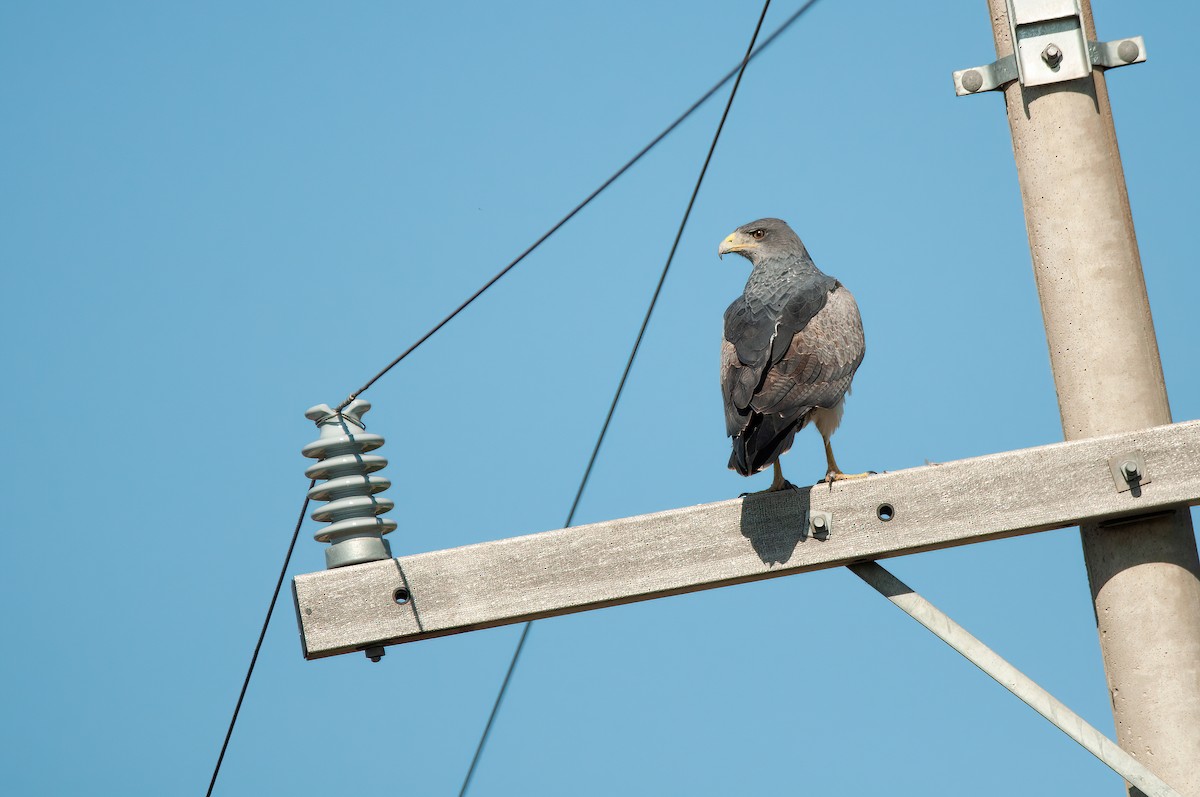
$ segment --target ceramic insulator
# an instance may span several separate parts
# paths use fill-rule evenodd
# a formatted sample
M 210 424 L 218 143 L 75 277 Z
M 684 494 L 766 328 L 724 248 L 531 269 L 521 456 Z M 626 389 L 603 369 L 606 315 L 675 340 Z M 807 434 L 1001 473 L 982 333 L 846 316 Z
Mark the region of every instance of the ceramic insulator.
M 320 430 L 320 438 L 302 448 L 303 456 L 319 460 L 304 471 L 308 478 L 322 481 L 307 493 L 312 500 L 330 502 L 310 514 L 314 520 L 330 523 L 314 535 L 317 541 L 331 543 L 326 550 L 327 567 L 332 568 L 391 558 L 390 548 L 382 536 L 397 528 L 396 521 L 379 517 L 394 507 L 394 502 L 378 495 L 391 486 L 390 480 L 376 473 L 387 465 L 385 457 L 367 453 L 382 447 L 384 437 L 366 432 L 361 417 L 372 407 L 368 401 L 355 400 L 339 413 L 324 403 L 311 408 L 304 415 L 315 422 Z

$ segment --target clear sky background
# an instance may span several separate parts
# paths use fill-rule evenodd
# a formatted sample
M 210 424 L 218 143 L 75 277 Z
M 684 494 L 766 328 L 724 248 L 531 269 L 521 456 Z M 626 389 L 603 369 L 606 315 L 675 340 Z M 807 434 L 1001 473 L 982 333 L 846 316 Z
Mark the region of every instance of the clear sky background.
M 739 61 L 762 5 L 758 1 L 606 3 L 4 3 L 0 8 L 0 208 L 7 449 L 3 469 L 7 561 L 0 762 L 6 794 L 203 795 L 307 484 L 300 448 L 317 434 L 303 410 L 345 397 L 550 226 Z M 950 72 L 994 59 L 985 2 L 865 3 L 824 0 L 749 68 L 577 519 L 588 522 L 728 498 L 768 483 L 730 473 L 716 376 L 722 311 L 743 287 L 748 264 L 715 256 L 718 242 L 739 224 L 771 214 L 791 221 L 822 268 L 854 290 L 862 309 L 869 349 L 834 445 L 846 470 L 891 470 L 1062 440 L 1001 95 L 954 98 Z M 843 569 L 550 619 L 536 625 L 470 794 L 1120 794 L 1115 775 Z M 397 555 L 558 528 L 562 524 L 722 109 L 727 89 L 500 284 L 367 393 L 370 430 L 386 436 Z M 284 592 L 216 789 L 217 795 L 456 794 L 520 630 L 514 626 L 392 648 L 379 665 L 354 655 L 304 662 L 288 594 Z M 1109 86 L 1175 420 L 1199 418 L 1196 107 L 1189 94 L 1200 11 L 1193 3 L 1095 3 L 1100 37 L 1146 36 L 1150 62 L 1110 73 Z M 888 567 L 1106 733 L 1113 729 L 1077 532 L 1067 530 L 893 560 Z M 818 434 L 806 430 L 783 462 L 793 481 L 812 483 L 825 471 Z M 325 567 L 307 521 L 290 571 Z M 782 0 L 770 9 L 768 32 L 799 5 Z

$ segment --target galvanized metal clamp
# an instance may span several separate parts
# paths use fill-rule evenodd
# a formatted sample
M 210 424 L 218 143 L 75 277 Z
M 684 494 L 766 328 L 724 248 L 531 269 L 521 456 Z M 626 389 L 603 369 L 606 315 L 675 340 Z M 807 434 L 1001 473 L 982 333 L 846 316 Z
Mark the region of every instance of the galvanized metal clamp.
M 1086 77 L 1096 68 L 1108 69 L 1146 61 L 1145 43 L 1141 36 L 1107 42 L 1089 41 L 1084 34 L 1082 14 L 1078 0 L 1007 0 L 1008 18 L 1014 52 L 990 64 L 957 71 L 953 75 L 956 94 L 961 96 L 999 89 L 1014 80 L 1019 80 L 1023 86 L 1045 85 Z

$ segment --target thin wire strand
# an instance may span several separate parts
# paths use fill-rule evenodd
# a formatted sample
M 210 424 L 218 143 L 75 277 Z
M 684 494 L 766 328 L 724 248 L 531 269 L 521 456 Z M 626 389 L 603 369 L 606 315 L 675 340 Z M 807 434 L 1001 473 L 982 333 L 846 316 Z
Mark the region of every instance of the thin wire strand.
M 289 546 L 256 644 L 238 697 L 227 730 L 205 797 L 211 797 L 223 761 L 251 679 L 281 588 L 287 572 L 310 501 L 307 495 L 301 508 Z M 316 479 L 309 482 L 309 491 L 315 486 Z
M 587 484 L 639 350 L 705 177 L 746 68 L 754 51 L 754 46 L 771 2 L 766 0 L 757 23 L 745 56 L 737 72 L 737 76 L 680 223 L 672 245 L 604 421 L 570 508 L 564 528 L 571 526 Z M 460 790 L 459 797 L 465 797 L 501 705 L 528 638 L 533 621 L 525 624 Z M 811 0 L 793 19 L 817 1 Z
M 336 410 L 342 410 L 435 334 L 522 261 L 618 179 L 705 103 L 731 79 L 738 77 L 717 131 L 719 136 L 746 65 L 761 53 L 818 1 L 809 0 L 790 16 L 755 49 L 753 45 L 770 4 L 767 0 L 746 57 L 700 97 L 685 111 L 612 175 L 545 233 L 462 303 L 340 404 Z M 615 410 L 662 287 L 716 144 L 715 137 L 662 274 L 598 439 L 574 499 L 564 527 L 570 526 Z M 290 563 L 310 500 L 307 496 L 304 501 L 257 641 L 205 796 L 211 797 L 259 656 Z M 465 794 L 529 634 L 532 623 L 526 623 L 463 784 L 460 797 Z M 313 479 L 308 486 L 310 490 L 316 484 Z
M 342 410 L 434 335 L 514 268 L 631 168 L 705 103 L 731 79 L 741 74 L 747 64 L 759 55 L 818 1 L 808 0 L 765 39 L 757 49 L 752 49 L 740 63 L 729 71 L 677 118 L 569 212 L 457 307 L 342 402 L 336 409 Z

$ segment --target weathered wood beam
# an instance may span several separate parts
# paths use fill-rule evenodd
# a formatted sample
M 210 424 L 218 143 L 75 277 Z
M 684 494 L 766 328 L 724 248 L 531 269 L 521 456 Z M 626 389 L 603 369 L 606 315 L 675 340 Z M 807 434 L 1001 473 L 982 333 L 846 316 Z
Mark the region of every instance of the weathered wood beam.
M 1200 502 L 1200 420 L 1110 436 L 1039 447 L 876 475 L 870 478 L 696 506 L 301 575 L 292 582 L 305 655 L 309 659 L 779 576 L 1065 527 L 1086 521 L 1115 522 Z M 1119 462 L 1139 459 L 1142 475 L 1131 485 L 1119 476 Z M 815 532 L 809 523 L 816 513 L 829 513 L 828 534 Z

